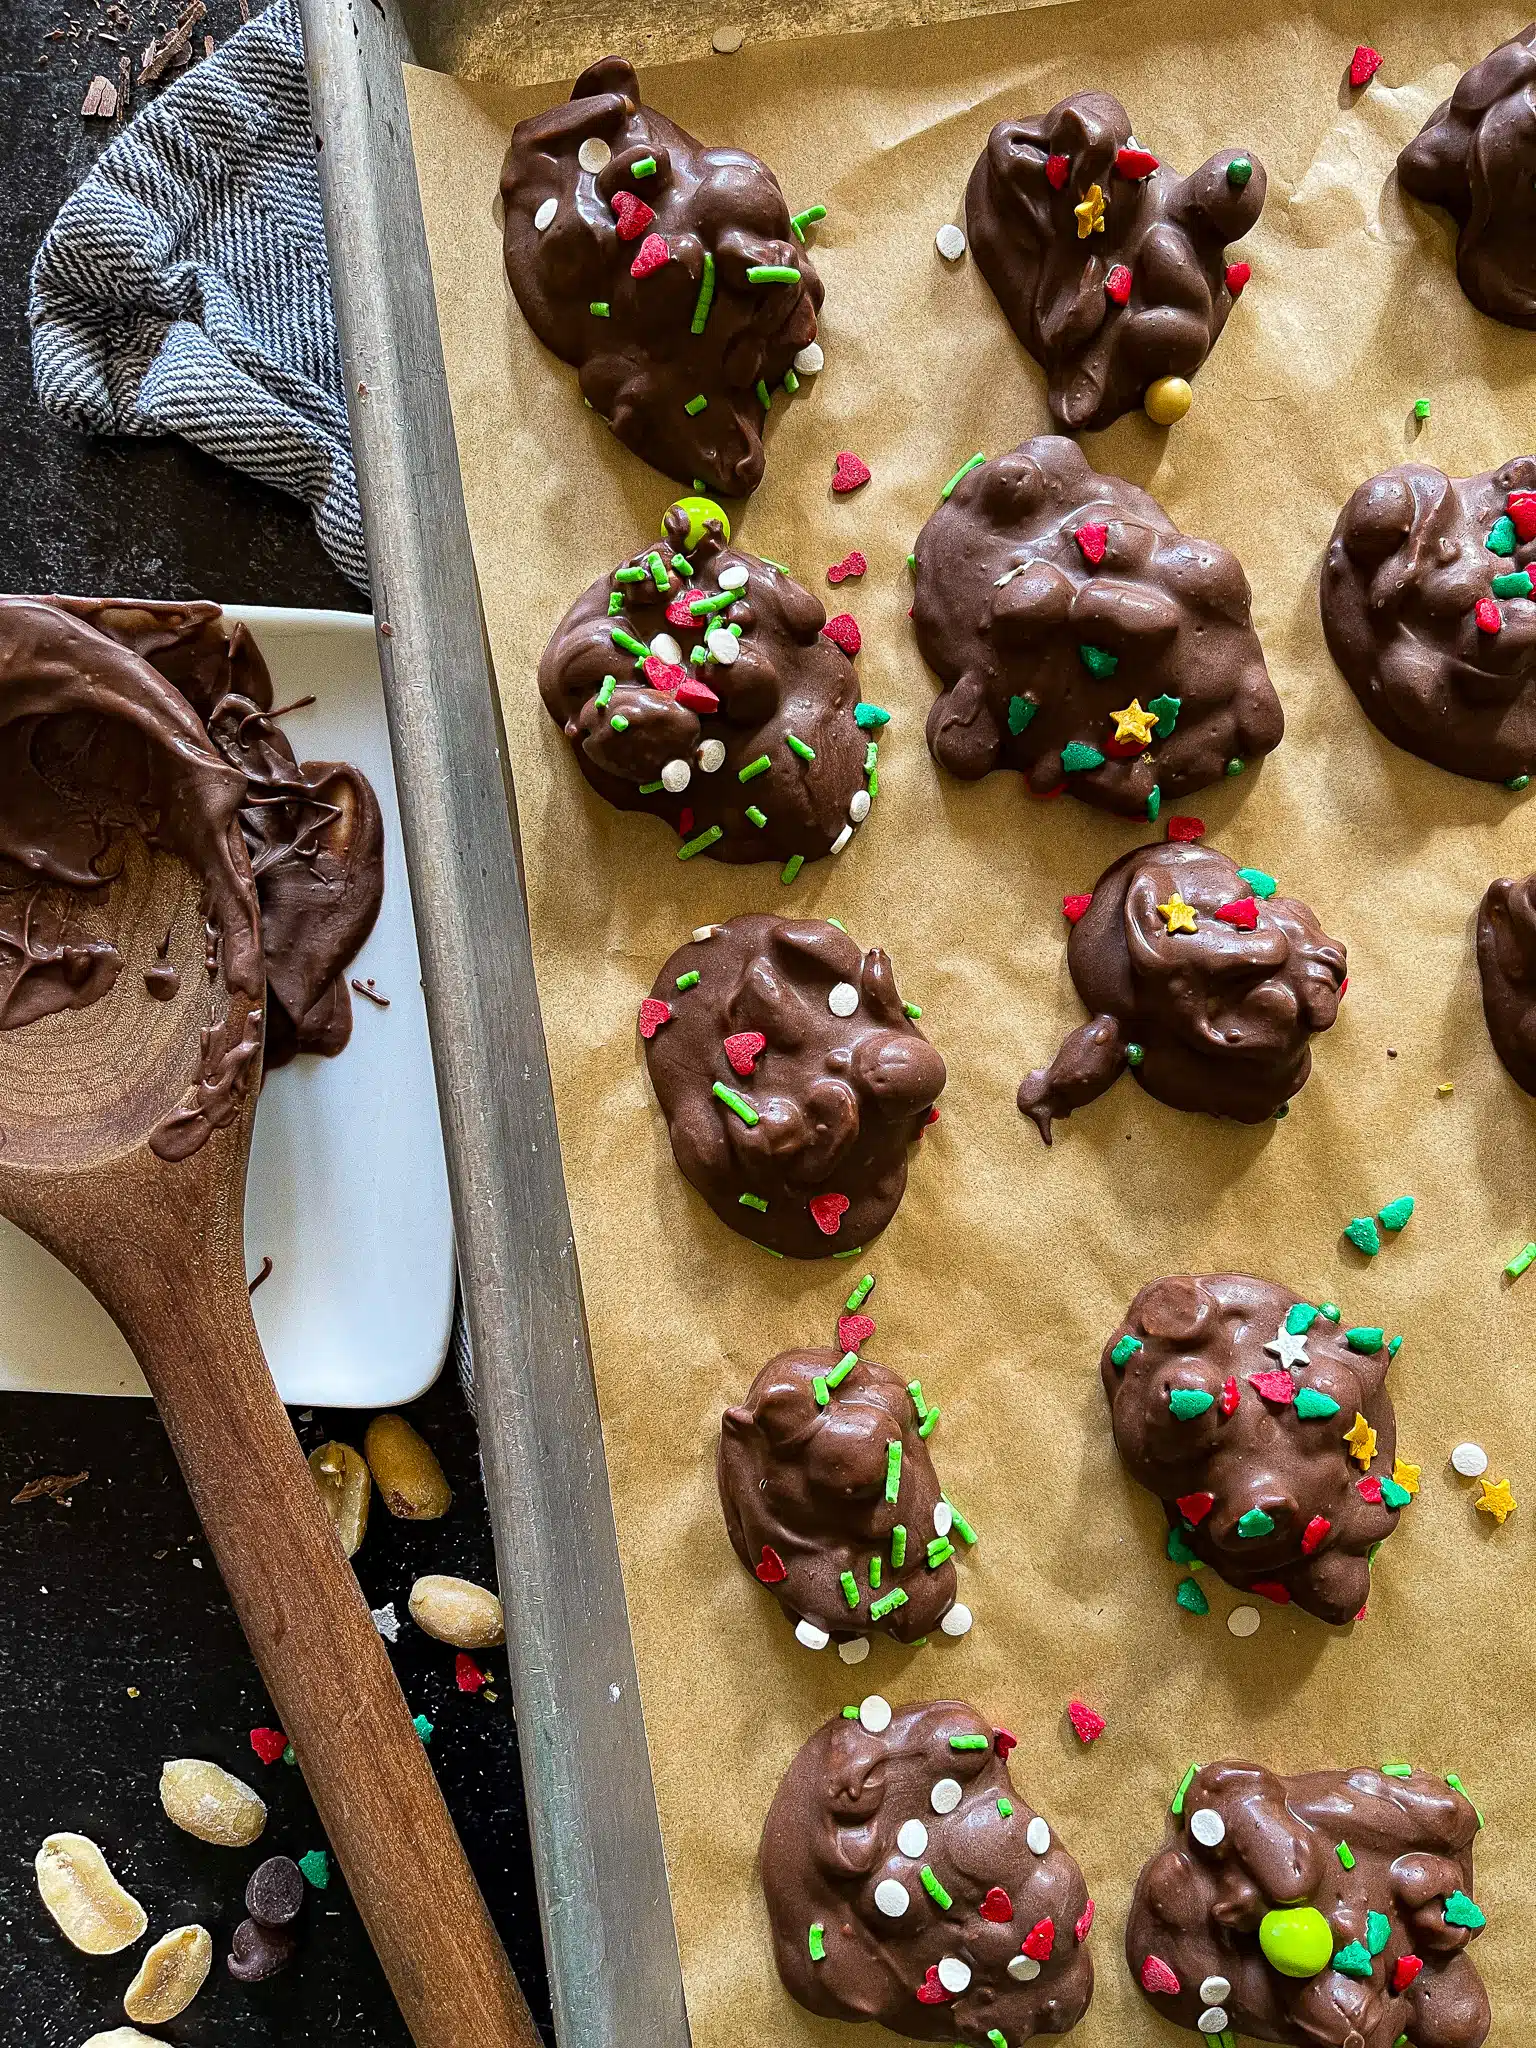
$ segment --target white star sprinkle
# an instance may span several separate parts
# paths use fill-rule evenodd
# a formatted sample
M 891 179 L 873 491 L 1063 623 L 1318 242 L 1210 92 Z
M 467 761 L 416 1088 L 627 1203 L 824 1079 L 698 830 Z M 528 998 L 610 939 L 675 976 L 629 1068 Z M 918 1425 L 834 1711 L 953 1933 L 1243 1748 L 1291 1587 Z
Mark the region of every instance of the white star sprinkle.
M 1309 1367 L 1311 1363 L 1306 1347 L 1305 1335 L 1292 1333 L 1282 1326 L 1274 1339 L 1264 1346 L 1265 1352 L 1276 1358 L 1283 1367 L 1291 1370 L 1297 1366 Z

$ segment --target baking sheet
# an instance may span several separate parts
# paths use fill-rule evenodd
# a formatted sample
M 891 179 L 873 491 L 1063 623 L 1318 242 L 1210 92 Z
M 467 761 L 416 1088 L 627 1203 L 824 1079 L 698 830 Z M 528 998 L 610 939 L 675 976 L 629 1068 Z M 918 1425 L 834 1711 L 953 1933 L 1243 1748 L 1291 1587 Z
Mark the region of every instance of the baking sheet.
M 468 504 L 519 797 L 534 938 L 649 1733 L 696 2043 L 834 2044 L 844 2033 L 799 2011 L 776 1983 L 753 1865 L 761 1817 L 796 1746 L 824 1717 L 865 1692 L 968 1698 L 1020 1736 L 1013 1771 L 1079 1856 L 1100 1905 L 1097 1989 L 1083 2048 L 1192 2038 L 1157 2018 L 1128 1980 L 1119 1948 L 1131 1885 L 1188 1761 L 1250 1753 L 1281 1769 L 1399 1758 L 1461 1774 L 1487 1813 L 1476 1886 L 1491 1923 L 1475 1952 L 1495 2000 L 1494 2044 L 1523 2038 L 1536 1945 L 1518 1871 L 1536 1812 L 1531 1773 L 1530 1504 L 1495 1531 L 1445 1461 L 1454 1442 L 1475 1436 L 1521 1498 L 1530 1484 L 1526 1384 L 1536 1291 L 1500 1273 L 1530 1231 L 1535 1110 L 1493 1059 L 1478 1007 L 1471 920 L 1487 879 L 1536 861 L 1531 800 L 1453 778 L 1389 747 L 1368 724 L 1325 653 L 1315 607 L 1318 560 L 1340 505 L 1360 479 L 1413 453 L 1465 475 L 1526 449 L 1536 340 L 1483 320 L 1455 287 L 1448 223 L 1399 198 L 1392 160 L 1465 66 L 1521 25 L 1501 7 L 1096 4 L 960 25 L 785 45 L 642 75 L 647 98 L 704 137 L 742 142 L 775 164 L 792 207 L 826 203 L 814 250 L 827 287 L 824 375 L 773 411 L 767 478 L 738 531 L 863 625 L 863 694 L 890 708 L 875 815 L 846 852 L 781 889 L 776 872 L 677 862 L 662 827 L 606 810 L 584 786 L 533 686 L 538 651 L 572 597 L 651 532 L 673 493 L 582 409 L 573 374 L 534 344 L 503 286 L 493 194 L 510 124 L 568 91 L 496 90 L 417 72 L 407 78 Z M 1123 1081 L 1045 1147 L 1012 1107 L 1016 1081 L 1084 1017 L 1065 973 L 1061 894 L 1083 888 L 1139 834 L 1075 803 L 1031 804 L 1011 775 L 965 787 L 938 775 L 921 738 L 934 687 L 911 643 L 904 558 L 944 479 L 978 447 L 996 454 L 1049 425 L 1040 381 L 969 262 L 947 269 L 932 247 L 992 123 L 1094 85 L 1126 101 L 1141 142 L 1185 170 L 1222 145 L 1249 145 L 1269 168 L 1266 213 L 1240 250 L 1255 275 L 1171 436 L 1135 417 L 1085 441 L 1094 462 L 1151 488 L 1181 525 L 1238 551 L 1289 730 L 1275 757 L 1193 802 L 1220 847 L 1275 874 L 1350 945 L 1351 993 L 1288 1120 L 1254 1130 L 1176 1114 Z M 1406 1334 L 1392 1378 L 1403 1454 L 1424 1465 L 1423 1493 L 1382 1557 L 1367 1622 L 1343 1632 L 1265 1605 L 1259 1634 L 1238 1642 L 1224 1624 L 1239 1598 L 1207 1571 L 1208 1620 L 1178 1611 L 1157 1506 L 1118 1471 L 1095 1367 L 1103 1337 L 1149 1277 L 1235 1266 Z M 695 924 L 762 907 L 840 917 L 863 944 L 883 943 L 949 1065 L 950 1084 L 896 1220 L 862 1262 L 776 1263 L 721 1227 L 677 1175 L 646 1086 L 633 1015 L 660 962 Z M 850 1282 L 876 1273 L 874 1356 L 922 1382 L 945 1412 L 933 1446 L 942 1479 L 982 1534 L 960 1577 L 978 1623 L 969 1638 L 908 1653 L 880 1639 L 859 1668 L 805 1652 L 729 1554 L 712 1480 L 717 1416 L 778 1348 L 827 1341 Z M 1371 1264 L 1340 1239 L 1345 1221 L 1411 1191 L 1418 1214 Z M 1073 1695 L 1108 1715 L 1106 1737 L 1082 1752 L 1062 1720 Z M 837 449 L 862 453 L 875 478 L 848 499 L 826 489 Z M 1384 49 L 1387 65 L 1362 95 L 1342 83 L 1357 39 Z M 871 573 L 831 593 L 822 572 L 856 545 Z

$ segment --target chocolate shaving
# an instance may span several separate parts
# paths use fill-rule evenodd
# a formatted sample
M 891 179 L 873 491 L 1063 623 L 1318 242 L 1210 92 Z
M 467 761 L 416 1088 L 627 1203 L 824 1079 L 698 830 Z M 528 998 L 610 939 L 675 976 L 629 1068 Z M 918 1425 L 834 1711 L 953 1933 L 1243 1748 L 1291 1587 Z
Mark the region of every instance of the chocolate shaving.
M 26 1504 L 41 1498 L 49 1498 L 65 1505 L 75 1489 L 89 1479 L 89 1470 L 82 1470 L 72 1475 L 52 1474 L 28 1481 L 11 1500 L 12 1505 Z
M 273 1272 L 273 1261 L 270 1255 L 264 1255 L 260 1270 L 248 1283 L 248 1293 L 253 1294 Z
M 353 978 L 349 984 L 354 991 L 382 1009 L 390 1008 L 390 1000 L 375 989 L 371 982 L 367 983 Z
M 182 66 L 189 60 L 192 34 L 207 15 L 205 0 L 189 0 L 172 27 L 153 39 L 144 52 L 136 83 L 141 86 L 158 81 L 170 68 Z
M 91 81 L 81 107 L 82 117 L 114 118 L 117 110 L 117 91 L 112 81 L 105 76 L 98 74 Z

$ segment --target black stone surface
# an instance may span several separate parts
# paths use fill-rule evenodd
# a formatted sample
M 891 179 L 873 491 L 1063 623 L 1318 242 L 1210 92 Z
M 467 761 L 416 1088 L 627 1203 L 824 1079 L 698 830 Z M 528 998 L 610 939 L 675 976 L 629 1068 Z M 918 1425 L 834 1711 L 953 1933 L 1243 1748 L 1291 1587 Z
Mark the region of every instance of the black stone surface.
M 261 1987 L 237 1986 L 223 1968 L 248 1876 L 266 1854 L 322 1846 L 323 1836 L 297 1770 L 258 1762 L 247 1731 L 275 1722 L 152 1407 L 144 1402 L 16 1395 L 0 1397 L 0 1977 L 0 2042 L 66 2048 L 125 2021 L 120 2001 L 144 1945 L 117 1959 L 90 1960 L 59 1936 L 37 1895 L 31 1862 L 44 1835 L 62 1827 L 91 1834 L 150 1914 L 151 1934 L 196 1918 L 215 1936 L 215 1971 L 187 2014 L 158 2033 L 187 2048 L 291 2048 L 324 2042 L 351 2048 L 407 2048 L 407 2036 L 339 1874 L 307 1902 L 297 1966 Z M 93 72 L 114 73 L 120 47 L 136 54 L 174 8 L 127 0 L 133 27 L 120 46 L 74 34 L 108 22 L 104 0 L 5 0 L 0 15 L 0 408 L 6 489 L 0 493 L 0 587 L 357 608 L 363 601 L 322 553 L 303 507 L 225 470 L 179 443 L 85 440 L 49 425 L 33 400 L 25 312 L 30 260 L 55 211 L 113 130 L 77 112 Z M 393 1600 L 403 1622 L 394 1661 L 411 1706 L 436 1723 L 430 1754 L 534 2012 L 547 2024 L 548 2004 L 504 1651 L 479 1654 L 497 1700 L 457 1692 L 452 1650 L 423 1636 L 406 1617 L 406 1594 L 418 1573 L 437 1570 L 495 1583 L 472 1421 L 451 1373 L 408 1412 L 443 1460 L 457 1499 L 441 1523 L 399 1524 L 378 1508 L 356 1565 L 371 1606 Z M 272 1810 L 264 1839 L 248 1852 L 214 1850 L 173 1829 L 157 1802 L 160 1764 L 185 1755 L 210 1757 L 257 1786 Z M 295 1419 L 305 1451 L 333 1435 L 360 1445 L 366 1416 L 319 1410 Z M 7 1504 L 29 1478 L 89 1469 L 71 1504 Z M 239 22 L 238 0 L 210 0 L 208 27 L 221 42 Z

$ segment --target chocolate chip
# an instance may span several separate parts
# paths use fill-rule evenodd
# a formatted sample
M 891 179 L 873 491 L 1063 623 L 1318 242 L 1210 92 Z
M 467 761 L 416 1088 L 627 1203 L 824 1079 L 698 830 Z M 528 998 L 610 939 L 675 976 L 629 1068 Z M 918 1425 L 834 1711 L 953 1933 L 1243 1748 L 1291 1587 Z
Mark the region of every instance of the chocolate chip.
M 305 1887 L 302 1874 L 295 1862 L 286 1856 L 278 1855 L 265 1860 L 253 1874 L 246 1889 L 245 1904 L 253 1919 L 267 1929 L 284 1928 L 296 1918 L 303 1905 Z
M 297 1948 L 297 1937 L 290 1928 L 269 1928 L 252 1919 L 245 1919 L 235 1929 L 227 1962 L 228 1973 L 238 1982 L 254 1984 L 266 1980 L 286 1967 L 292 1960 Z

